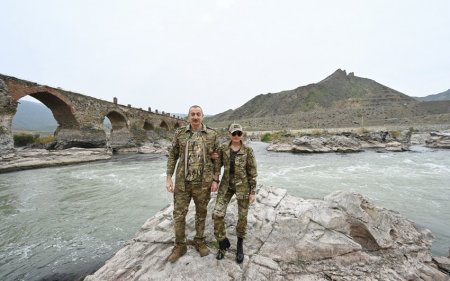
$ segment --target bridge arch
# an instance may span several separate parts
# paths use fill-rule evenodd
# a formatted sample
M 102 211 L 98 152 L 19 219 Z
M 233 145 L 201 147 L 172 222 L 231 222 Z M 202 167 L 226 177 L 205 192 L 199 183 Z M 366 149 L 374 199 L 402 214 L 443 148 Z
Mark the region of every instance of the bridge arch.
M 16 103 L 19 99 L 28 95 L 34 98 L 39 101 L 52 111 L 54 117 L 58 124 L 58 128 L 55 134 L 62 129 L 75 129 L 79 128 L 79 124 L 75 117 L 74 111 L 70 101 L 69 101 L 63 96 L 58 92 L 50 88 L 46 89 L 41 89 L 42 87 L 36 88 L 30 88 L 25 91 L 23 91 L 18 95 L 14 97 Z
M 111 129 L 109 132 L 105 131 L 105 135 L 106 145 L 111 148 L 114 149 L 119 147 L 123 147 L 132 146 L 133 142 L 131 133 L 129 127 L 129 120 L 127 116 L 121 111 L 116 109 L 112 109 L 106 113 L 102 119 L 108 118 L 111 124 Z
M 110 111 L 104 115 L 103 119 L 106 117 L 110 120 L 113 132 L 114 131 L 115 131 L 128 128 L 128 124 L 127 119 L 124 114 L 114 110 Z
M 163 119 L 159 125 L 159 128 L 166 129 L 164 130 L 169 130 L 169 127 L 167 123 L 166 123 Z
M 174 129 L 176 129 L 182 126 L 183 125 L 179 123 L 181 122 L 176 122 L 174 126 Z
M 146 131 L 151 131 L 155 130 L 155 129 L 154 125 L 150 122 L 146 120 L 144 123 L 143 129 Z

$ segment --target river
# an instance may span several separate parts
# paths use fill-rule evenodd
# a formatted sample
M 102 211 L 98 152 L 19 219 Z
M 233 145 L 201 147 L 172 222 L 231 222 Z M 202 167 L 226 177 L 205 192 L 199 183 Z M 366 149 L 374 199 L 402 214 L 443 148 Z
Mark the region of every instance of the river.
M 140 226 L 149 218 L 172 201 L 172 196 L 165 191 L 165 155 L 116 155 L 113 160 L 0 174 L 0 280 L 45 280 L 49 279 L 70 280 L 95 269 L 111 256 L 128 240 L 132 238 Z M 432 150 L 417 145 L 411 152 L 395 153 L 377 153 L 373 151 L 349 154 L 297 154 L 269 152 L 265 150 L 266 143 L 252 143 L 258 163 L 258 183 L 287 189 L 289 194 L 305 198 L 320 198 L 336 190 L 348 190 L 360 192 L 378 206 L 398 211 L 418 224 L 431 230 L 436 238 L 433 244 L 433 255 L 447 256 L 450 244 L 450 190 L 448 186 L 450 181 L 450 150 Z

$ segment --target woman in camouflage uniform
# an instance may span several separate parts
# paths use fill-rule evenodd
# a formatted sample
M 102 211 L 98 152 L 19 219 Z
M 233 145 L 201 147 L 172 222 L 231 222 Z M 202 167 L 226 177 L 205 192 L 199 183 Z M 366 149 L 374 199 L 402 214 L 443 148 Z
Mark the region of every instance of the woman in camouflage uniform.
M 231 246 L 226 234 L 224 219 L 227 207 L 233 195 L 236 195 L 238 206 L 238 221 L 236 226 L 237 244 L 237 248 L 236 259 L 237 263 L 242 263 L 244 258 L 243 245 L 243 239 L 245 238 L 247 226 L 247 217 L 249 204 L 255 203 L 256 195 L 256 183 L 257 171 L 256 162 L 252 148 L 245 145 L 241 139 L 243 133 L 242 126 L 238 124 L 231 124 L 229 130 L 230 142 L 221 146 L 219 152 L 220 165 L 224 167 L 224 172 L 220 184 L 213 215 L 214 225 L 214 234 L 219 244 L 219 249 L 216 257 L 218 260 L 223 259 L 226 251 Z

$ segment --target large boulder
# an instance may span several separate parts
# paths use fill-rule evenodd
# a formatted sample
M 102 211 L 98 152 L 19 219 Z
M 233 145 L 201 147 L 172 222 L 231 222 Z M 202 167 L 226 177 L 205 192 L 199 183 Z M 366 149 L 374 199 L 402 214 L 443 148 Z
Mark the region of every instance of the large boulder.
M 427 147 L 436 148 L 446 148 L 446 149 L 450 148 L 450 132 L 432 132 L 430 133 L 430 137 L 427 141 L 426 139 L 426 145 Z
M 291 196 L 285 190 L 272 187 L 261 187 L 257 195 L 257 203 L 250 207 L 248 219 L 248 233 L 244 244 L 245 258 L 241 266 L 235 262 L 236 244 L 235 228 L 237 216 L 236 200 L 232 198 L 226 217 L 227 230 L 232 246 L 224 259 L 219 261 L 215 259 L 217 244 L 214 239 L 211 219 L 208 215 L 206 233 L 211 255 L 201 258 L 192 245 L 188 246 L 187 254 L 173 264 L 166 261 L 166 257 L 170 254 L 174 239 L 172 213 L 173 205 L 171 204 L 146 221 L 134 238 L 130 241 L 109 260 L 94 274 L 86 277 L 85 281 L 128 280 L 300 280 L 304 281 L 351 280 L 450 280 L 449 276 L 439 270 L 433 261 L 430 252 L 433 236 L 429 230 L 418 228 L 415 224 L 396 212 L 374 206 L 370 201 L 359 194 L 339 191 L 326 196 L 323 200 L 304 199 Z M 187 236 L 192 239 L 195 233 L 194 227 L 195 207 L 191 204 L 187 218 Z M 210 203 L 208 209 L 211 215 L 215 201 L 215 197 Z
M 351 152 L 360 152 L 370 148 L 380 152 L 396 152 L 409 151 L 410 142 L 409 141 L 411 133 L 405 134 L 409 137 L 402 137 L 398 140 L 393 138 L 388 134 L 382 134 L 387 132 L 373 132 L 360 135 L 349 133 L 344 133 L 336 135 L 308 135 L 297 137 L 292 140 L 288 139 L 274 142 L 269 145 L 266 150 L 278 152 L 315 153 L 340 152 L 346 153 Z
M 7 154 L 0 155 L 0 173 L 20 170 L 65 165 L 102 160 L 106 160 L 112 158 L 112 152 L 102 148 L 93 148 L 89 149 L 75 148 L 68 148 L 70 149 L 58 150 L 32 149 L 19 149 Z
M 362 151 L 361 146 L 359 142 L 353 138 L 345 136 L 337 135 L 333 135 L 329 136 L 304 136 L 298 137 L 293 140 L 291 144 L 280 143 L 276 144 L 271 144 L 268 148 L 269 151 L 288 151 L 301 153 L 334 152 L 357 152 Z

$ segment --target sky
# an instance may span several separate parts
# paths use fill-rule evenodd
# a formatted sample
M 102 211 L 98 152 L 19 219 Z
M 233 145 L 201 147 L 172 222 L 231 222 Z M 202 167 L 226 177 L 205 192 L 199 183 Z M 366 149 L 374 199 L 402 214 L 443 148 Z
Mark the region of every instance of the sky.
M 313 1 L 293 0 L 158 0 L 2 0 L 0 8 L 0 73 L 45 85 L 61 88 L 108 101 L 117 97 L 120 104 L 130 104 L 134 107 L 176 113 L 186 113 L 190 105 L 196 104 L 202 106 L 205 114 L 215 114 L 239 107 L 257 95 L 278 92 L 321 81 L 339 68 L 358 76 L 368 78 L 411 96 L 424 96 L 443 92 L 450 88 L 450 0 L 374 0 L 370 1 L 352 0 L 317 0 Z

